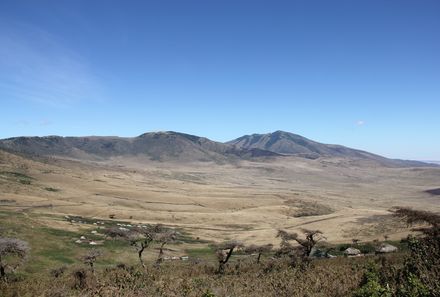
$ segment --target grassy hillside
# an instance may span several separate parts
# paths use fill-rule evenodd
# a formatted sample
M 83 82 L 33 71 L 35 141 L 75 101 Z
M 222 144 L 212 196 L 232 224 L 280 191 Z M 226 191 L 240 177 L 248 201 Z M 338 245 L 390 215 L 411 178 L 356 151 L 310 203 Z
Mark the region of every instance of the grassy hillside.
M 154 264 L 158 252 L 156 244 L 148 248 L 146 266 L 142 267 L 137 260 L 136 253 L 126 240 L 109 238 L 102 235 L 104 228 L 119 226 L 133 226 L 127 222 L 108 220 L 103 221 L 84 217 L 64 217 L 31 213 L 20 213 L 1 211 L 0 218 L 2 223 L 0 237 L 13 237 L 25 240 L 30 244 L 31 250 L 26 263 L 14 272 L 9 271 L 6 280 L 0 281 L 0 296 L 7 296 L 377 296 L 371 294 L 383 292 L 379 296 L 389 296 L 408 287 L 417 292 L 400 296 L 438 296 L 434 282 L 440 267 L 438 261 L 438 236 L 427 242 L 424 238 L 416 241 L 390 242 L 399 247 L 399 252 L 382 255 L 374 255 L 374 249 L 379 243 L 368 242 L 353 244 L 324 245 L 337 258 L 303 258 L 296 256 L 281 256 L 274 252 L 264 254 L 260 263 L 256 263 L 256 256 L 238 251 L 227 264 L 224 272 L 219 274 L 217 270 L 217 262 L 213 245 L 182 234 L 178 243 L 169 245 L 165 252 L 166 256 L 183 255 L 190 257 L 187 261 L 171 260 L 163 262 L 159 266 Z M 96 262 L 94 273 L 82 260 L 82 256 L 92 249 L 98 249 L 103 252 Z M 431 269 L 427 272 L 416 267 L 420 267 L 417 257 L 421 255 L 425 249 L 434 248 L 432 255 L 428 255 L 427 259 L 434 257 L 434 262 L 430 261 Z M 344 257 L 341 251 L 350 246 L 355 247 L 368 254 L 358 257 Z M 102 245 L 92 246 L 86 241 L 82 243 L 75 242 L 83 236 Z M 416 283 L 411 283 L 406 273 L 407 269 L 412 269 L 410 275 Z M 421 271 L 426 274 L 417 275 Z

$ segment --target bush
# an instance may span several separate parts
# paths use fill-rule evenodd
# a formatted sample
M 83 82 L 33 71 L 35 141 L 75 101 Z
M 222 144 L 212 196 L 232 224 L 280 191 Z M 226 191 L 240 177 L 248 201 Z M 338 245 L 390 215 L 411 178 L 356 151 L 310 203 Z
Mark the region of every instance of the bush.
M 204 297 L 216 297 L 214 293 L 213 293 L 209 290 L 208 290 L 201 296 Z
M 373 245 L 369 244 L 362 244 L 357 247 L 361 252 L 363 254 L 371 254 L 375 253 L 375 247 Z
M 391 297 L 392 295 L 391 291 L 389 287 L 385 287 L 380 284 L 377 268 L 374 264 L 370 264 L 365 273 L 361 284 L 360 288 L 354 292 L 353 297 Z

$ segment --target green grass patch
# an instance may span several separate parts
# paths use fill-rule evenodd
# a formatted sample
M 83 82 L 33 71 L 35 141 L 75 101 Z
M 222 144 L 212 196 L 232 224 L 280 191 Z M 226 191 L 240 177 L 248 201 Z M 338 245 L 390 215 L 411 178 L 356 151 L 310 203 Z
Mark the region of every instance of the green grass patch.
M 5 171 L 1 171 L 0 173 L 0 177 L 2 177 L 10 181 L 18 182 L 25 185 L 30 185 L 32 180 L 34 180 L 34 178 L 29 176 L 22 173 L 17 172 Z
M 211 260 L 215 259 L 215 250 L 208 246 L 207 247 L 195 248 L 186 249 L 185 251 L 188 256 L 192 258 L 201 258 L 207 260 Z
M 78 223 L 87 224 L 92 224 L 100 222 L 100 223 L 104 223 L 105 226 L 117 226 L 117 224 L 125 224 L 125 225 L 130 224 L 132 223 L 125 221 L 114 220 L 98 219 L 90 218 L 79 216 L 68 216 L 62 219 L 69 221 L 74 221 Z M 100 224 L 98 225 L 102 226 L 104 225 Z
M 50 228 L 48 227 L 41 227 L 40 230 L 45 233 L 48 234 L 58 237 L 69 238 L 77 237 L 82 236 L 78 233 L 66 230 Z
M 19 179 L 24 179 L 33 180 L 34 178 L 24 174 L 16 172 L 5 171 L 1 171 L 3 172 L 0 172 L 0 176 L 9 177 L 11 177 Z
M 129 243 L 128 241 L 120 240 L 116 239 L 113 239 L 109 240 L 105 240 L 104 244 L 101 246 L 104 248 L 113 251 L 117 250 L 122 249 L 128 248 L 130 244 Z
M 43 188 L 47 191 L 54 192 L 59 192 L 60 190 L 60 189 L 49 187 L 48 187 Z
M 69 257 L 69 255 L 72 256 L 73 254 L 72 250 L 68 250 L 65 248 L 59 249 L 61 248 L 57 249 L 45 249 L 38 253 L 38 255 L 46 258 L 50 260 L 65 264 L 72 264 L 76 262 L 75 259 L 71 259 L 74 257 Z
M 49 219 L 59 221 L 65 219 L 61 216 L 36 213 L 28 213 L 26 214 L 1 210 L 0 215 L 1 236 L 17 238 L 27 241 L 31 248 L 28 260 L 24 265 L 21 271 L 29 276 L 42 271 L 47 271 L 51 268 L 75 263 L 82 265 L 81 257 L 89 250 L 95 248 L 103 251 L 103 256 L 96 264 L 111 265 L 115 264 L 114 254 L 123 255 L 132 253 L 128 242 L 121 240 L 106 240 L 102 235 L 90 233 L 94 229 L 86 229 L 74 232 L 69 230 L 57 229 L 40 225 L 38 221 L 42 218 L 46 221 Z M 75 243 L 75 239 L 79 239 L 83 235 L 89 240 L 99 241 L 104 240 L 103 245 L 91 246 L 86 242 L 81 244 Z

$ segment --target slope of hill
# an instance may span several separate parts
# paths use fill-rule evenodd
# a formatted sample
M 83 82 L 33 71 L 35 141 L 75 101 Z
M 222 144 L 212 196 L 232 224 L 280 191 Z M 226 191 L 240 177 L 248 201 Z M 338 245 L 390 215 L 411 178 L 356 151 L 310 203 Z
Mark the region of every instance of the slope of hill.
M 0 148 L 15 152 L 31 155 L 58 157 L 90 161 L 106 160 L 115 157 L 145 157 L 154 161 L 198 162 L 196 161 L 223 163 L 233 161 L 288 156 L 292 156 L 310 159 L 317 159 L 323 157 L 334 157 L 367 161 L 380 166 L 401 167 L 412 167 L 437 166 L 422 162 L 390 159 L 363 151 L 337 145 L 323 144 L 292 133 L 277 131 L 273 133 L 247 135 L 226 143 L 222 143 L 210 140 L 206 138 L 172 131 L 146 133 L 133 138 L 112 136 L 68 137 L 53 136 L 39 137 L 17 137 L 0 140 Z
M 339 145 L 326 144 L 320 143 L 292 133 L 281 131 L 265 134 L 258 134 L 246 135 L 226 143 L 234 146 L 239 149 L 258 149 L 270 151 L 281 154 L 289 155 L 302 156 L 308 158 L 331 157 L 353 158 L 374 161 L 381 165 L 388 166 L 430 166 L 430 164 L 417 161 L 390 159 L 377 155 L 360 150 L 354 149 Z
M 435 164 L 440 165 L 440 161 L 430 160 L 423 160 L 422 162 L 433 164 Z
M 230 158 L 235 158 L 234 154 L 235 150 L 228 145 L 212 141 L 206 138 L 175 132 L 158 132 L 156 133 L 146 133 L 134 138 L 108 137 L 99 137 L 95 136 L 87 137 L 62 137 L 58 136 L 36 137 L 20 137 L 5 139 L 0 141 L 0 147 L 13 151 L 31 155 L 50 156 L 54 156 L 86 160 L 102 160 L 117 156 L 136 156 L 141 155 L 157 161 L 177 160 L 184 161 L 224 161 Z

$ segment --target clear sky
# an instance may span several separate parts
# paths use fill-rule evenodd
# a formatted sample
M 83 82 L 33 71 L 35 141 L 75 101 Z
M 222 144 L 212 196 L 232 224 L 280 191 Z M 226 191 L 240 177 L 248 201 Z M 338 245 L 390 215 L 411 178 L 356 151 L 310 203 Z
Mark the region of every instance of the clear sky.
M 61 135 L 65 136 L 104 135 L 135 136 L 148 131 L 171 130 L 203 136 L 219 141 L 226 141 L 247 134 L 285 130 L 325 143 L 336 143 L 396 158 L 440 160 L 440 0 L 352 0 L 342 1 L 334 0 L 268 1 L 189 0 L 161 1 L 59 0 L 48 1 L 0 0 L 0 138 L 24 135 Z

